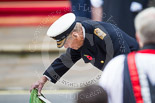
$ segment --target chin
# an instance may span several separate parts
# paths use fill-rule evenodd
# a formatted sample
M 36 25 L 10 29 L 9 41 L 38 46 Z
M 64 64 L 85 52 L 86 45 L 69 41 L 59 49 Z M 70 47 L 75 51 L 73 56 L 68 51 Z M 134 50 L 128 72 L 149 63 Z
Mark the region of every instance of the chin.
M 74 50 L 78 50 L 78 48 L 73 48 Z
M 71 49 L 77 50 L 80 48 L 73 48 Z

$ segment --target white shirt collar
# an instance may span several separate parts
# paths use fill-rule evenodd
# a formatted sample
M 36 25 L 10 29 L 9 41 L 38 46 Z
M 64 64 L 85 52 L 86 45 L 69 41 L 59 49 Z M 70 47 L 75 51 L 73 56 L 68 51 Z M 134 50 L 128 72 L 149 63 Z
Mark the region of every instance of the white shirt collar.
M 85 39 L 85 29 L 82 25 L 83 35 Z

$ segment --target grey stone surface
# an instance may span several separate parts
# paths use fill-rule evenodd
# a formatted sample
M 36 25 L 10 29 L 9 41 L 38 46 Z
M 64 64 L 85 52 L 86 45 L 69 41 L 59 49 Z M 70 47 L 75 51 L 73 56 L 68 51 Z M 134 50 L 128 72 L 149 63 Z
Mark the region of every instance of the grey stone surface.
M 58 49 L 56 46 L 56 42 L 52 39 L 49 38 L 46 34 L 48 27 L 44 26 L 37 26 L 35 27 L 1 27 L 0 30 L 0 52 L 18 52 L 16 53 L 23 52 L 33 52 L 50 51 L 56 51 L 56 52 L 60 51 L 64 51 L 64 47 L 63 49 Z
M 69 91 L 59 91 L 61 90 L 51 91 L 49 89 L 49 93 L 44 93 L 43 91 L 43 93 L 46 98 L 47 99 L 52 103 L 76 103 L 77 97 L 77 95 L 78 91 L 73 91 L 75 92 Z M 8 91 L 0 92 L 0 103 L 29 103 L 30 95 L 29 91 L 21 91 L 15 90 L 17 91 Z

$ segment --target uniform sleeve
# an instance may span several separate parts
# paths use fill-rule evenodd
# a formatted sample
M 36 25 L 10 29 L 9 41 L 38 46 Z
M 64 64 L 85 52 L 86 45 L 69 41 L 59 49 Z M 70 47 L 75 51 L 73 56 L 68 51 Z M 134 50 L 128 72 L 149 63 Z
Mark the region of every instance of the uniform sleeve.
M 81 57 L 81 55 L 80 50 L 74 50 L 70 48 L 68 48 L 66 52 L 66 53 L 63 54 L 52 63 L 47 69 L 44 73 L 43 75 L 45 75 L 51 82 L 55 83 L 69 70 Z
M 121 31 L 123 33 L 123 37 L 125 40 L 130 50 L 130 52 L 139 50 L 139 45 L 136 39 L 131 37 L 127 34 L 125 32 Z
M 130 36 L 123 31 L 119 28 L 115 26 L 114 25 L 115 34 L 117 39 L 116 39 L 115 43 L 119 44 L 119 47 L 116 48 L 119 48 L 119 52 L 122 54 L 126 54 L 133 51 L 137 51 L 139 48 L 138 41 L 137 43 L 136 39 Z M 112 35 L 112 36 L 116 37 L 113 35 Z M 113 39 L 114 41 L 114 38 Z

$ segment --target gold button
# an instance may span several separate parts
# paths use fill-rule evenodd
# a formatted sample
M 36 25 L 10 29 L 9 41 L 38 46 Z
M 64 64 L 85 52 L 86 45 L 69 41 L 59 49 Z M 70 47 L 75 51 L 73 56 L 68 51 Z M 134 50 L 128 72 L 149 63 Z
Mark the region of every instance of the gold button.
M 104 61 L 102 60 L 99 62 L 104 63 Z

